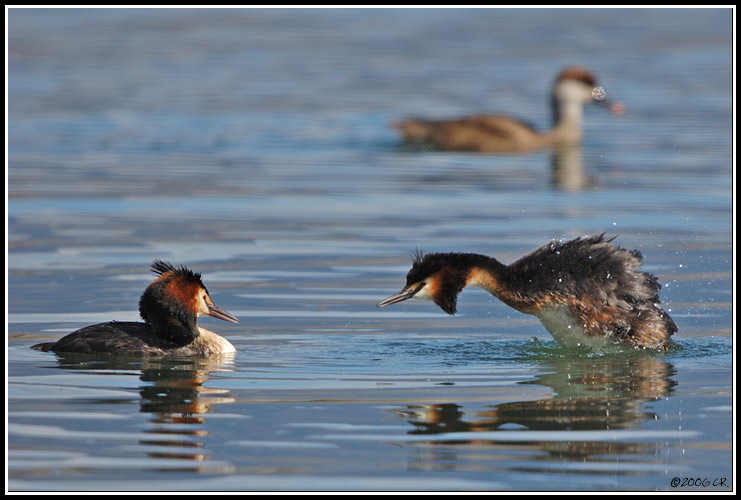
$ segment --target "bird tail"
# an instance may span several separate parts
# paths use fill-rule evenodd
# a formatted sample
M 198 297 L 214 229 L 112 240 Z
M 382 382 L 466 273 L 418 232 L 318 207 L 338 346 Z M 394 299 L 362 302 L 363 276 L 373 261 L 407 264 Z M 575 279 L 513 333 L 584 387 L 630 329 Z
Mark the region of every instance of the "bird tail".
M 435 128 L 428 122 L 412 119 L 394 123 L 393 126 L 400 131 L 404 138 L 409 141 L 424 142 L 431 140 Z
M 45 352 L 47 352 L 51 350 L 55 344 L 54 342 L 51 342 L 47 343 L 42 343 L 34 345 L 30 348 L 37 350 Z

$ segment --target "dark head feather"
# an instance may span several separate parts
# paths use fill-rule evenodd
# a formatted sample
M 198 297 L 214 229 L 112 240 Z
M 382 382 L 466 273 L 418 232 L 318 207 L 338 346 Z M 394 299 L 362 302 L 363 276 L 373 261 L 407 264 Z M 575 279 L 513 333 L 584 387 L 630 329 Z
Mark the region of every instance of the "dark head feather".
M 176 270 L 171 263 L 163 261 L 159 259 L 155 259 L 152 264 L 151 267 L 152 272 L 157 273 L 155 274 L 161 275 L 167 272 Z
M 407 275 L 407 287 L 422 282 L 432 277 L 438 282 L 434 290 L 432 298 L 435 303 L 448 314 L 455 314 L 457 306 L 457 297 L 465 286 L 469 271 L 475 266 L 484 266 L 494 260 L 477 254 L 465 253 L 433 253 L 425 254 L 416 250 L 413 260 L 413 265 Z
M 444 268 L 449 265 L 449 261 L 448 257 L 452 254 L 438 253 L 433 253 L 425 254 L 417 249 L 413 257 L 413 264 L 407 275 L 407 286 L 421 282 L 440 271 Z
M 597 83 L 597 80 L 593 74 L 587 69 L 579 67 L 570 67 L 563 70 L 558 76 L 556 80 L 558 82 L 566 80 L 573 80 L 578 81 L 583 84 L 590 87 L 595 87 Z
M 175 267 L 170 263 L 155 258 L 151 266 L 151 270 L 160 277 L 151 283 L 146 289 L 140 299 L 139 308 L 141 317 L 154 328 L 164 337 L 174 341 L 191 342 L 198 334 L 196 323 L 197 314 L 188 308 L 188 304 L 167 292 L 169 284 L 176 280 L 176 287 L 188 289 L 190 285 L 195 285 L 205 290 L 200 274 L 192 271 L 184 266 Z
M 203 287 L 201 274 L 193 271 L 182 265 L 178 267 L 173 266 L 171 263 L 163 261 L 159 259 L 155 259 L 151 266 L 151 271 L 161 276 L 168 272 L 172 272 L 180 276 L 190 282 L 196 283 Z

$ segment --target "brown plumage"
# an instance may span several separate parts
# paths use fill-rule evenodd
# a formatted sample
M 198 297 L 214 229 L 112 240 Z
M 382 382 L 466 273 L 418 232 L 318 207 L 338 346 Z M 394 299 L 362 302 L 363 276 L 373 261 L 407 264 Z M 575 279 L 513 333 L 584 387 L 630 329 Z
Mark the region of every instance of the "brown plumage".
M 553 111 L 553 128 L 545 132 L 539 132 L 529 125 L 509 117 L 497 115 L 476 115 L 453 119 L 436 120 L 418 119 L 410 119 L 394 124 L 406 141 L 433 147 L 440 150 L 503 153 L 527 152 L 558 144 L 579 142 L 582 137 L 582 121 L 583 105 L 594 102 L 603 105 L 616 114 L 623 114 L 624 108 L 620 103 L 612 103 L 602 98 L 595 98 L 592 91 L 598 83 L 592 72 L 580 67 L 568 67 L 559 74 L 554 84 L 551 98 Z
M 656 276 L 640 271 L 642 256 L 638 250 L 626 250 L 610 243 L 614 238 L 606 238 L 602 234 L 561 242 L 553 241 L 536 249 L 509 265 L 504 265 L 492 257 L 468 253 L 446 253 L 416 254 L 403 291 L 380 302 L 377 306 L 382 307 L 413 298 L 432 299 L 440 308 L 451 315 L 456 312 L 457 297 L 464 287 L 471 285 L 487 290 L 506 304 L 524 313 L 535 315 L 558 341 L 565 345 L 621 343 L 640 348 L 667 349 L 671 344 L 670 338 L 677 330 L 675 323 L 661 307 L 658 294 L 661 287 Z
M 208 315 L 227 321 L 237 323 L 238 319 L 214 304 L 201 280 L 201 275 L 183 266 L 177 268 L 166 262 L 155 260 L 152 265 L 152 271 L 159 275 L 145 290 L 140 299 L 139 310 L 144 322 L 109 322 L 87 326 L 69 334 L 56 342 L 33 345 L 34 349 L 61 353 L 110 354 L 121 356 L 209 356 L 235 352 L 234 346 L 222 337 L 197 325 L 197 316 Z

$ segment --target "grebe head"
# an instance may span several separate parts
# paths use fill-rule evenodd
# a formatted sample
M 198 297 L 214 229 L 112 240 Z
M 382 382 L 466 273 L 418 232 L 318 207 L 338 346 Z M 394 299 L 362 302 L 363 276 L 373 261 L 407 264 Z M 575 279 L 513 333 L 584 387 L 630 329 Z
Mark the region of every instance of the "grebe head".
M 378 303 L 376 307 L 383 307 L 401 302 L 410 298 L 432 300 L 445 312 L 452 315 L 456 312 L 457 297 L 467 283 L 468 277 L 468 270 L 471 266 L 470 260 L 479 257 L 474 254 L 446 253 L 435 253 L 425 254 L 417 252 L 413 258 L 413 264 L 406 278 L 406 284 L 400 292 L 389 297 Z
M 183 266 L 175 268 L 172 264 L 156 259 L 152 264 L 151 270 L 159 275 L 146 289 L 140 299 L 139 308 L 141 316 L 159 335 L 174 341 L 190 342 L 198 336 L 197 317 L 207 315 L 238 324 L 238 318 L 215 305 L 201 279 L 201 275 Z
M 558 123 L 565 113 L 569 112 L 570 107 L 579 108 L 584 104 L 594 103 L 605 107 L 615 114 L 623 114 L 626 108 L 620 103 L 613 102 L 604 97 L 604 93 L 593 92 L 599 83 L 594 74 L 585 68 L 576 66 L 565 68 L 555 80 L 552 96 L 552 102 L 554 118 L 554 123 Z

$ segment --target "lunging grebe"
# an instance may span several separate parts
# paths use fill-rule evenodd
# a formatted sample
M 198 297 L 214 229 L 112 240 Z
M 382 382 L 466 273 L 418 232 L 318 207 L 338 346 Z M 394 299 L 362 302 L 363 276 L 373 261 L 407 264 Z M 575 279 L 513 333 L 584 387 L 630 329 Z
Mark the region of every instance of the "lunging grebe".
M 477 115 L 449 120 L 434 120 L 412 119 L 401 122 L 394 125 L 407 141 L 431 146 L 437 149 L 453 151 L 494 152 L 504 153 L 513 152 L 527 152 L 554 145 L 579 142 L 582 137 L 582 123 L 583 105 L 594 102 L 603 105 L 616 114 L 622 114 L 625 108 L 622 104 L 610 102 L 604 98 L 604 94 L 595 88 L 597 81 L 592 73 L 582 67 L 569 67 L 562 71 L 555 81 L 552 93 L 553 127 L 550 131 L 539 133 L 528 125 L 515 119 L 497 115 Z
M 201 280 L 201 275 L 182 266 L 177 268 L 166 262 L 155 260 L 150 268 L 159 276 L 145 290 L 140 299 L 139 310 L 144 322 L 109 322 L 88 326 L 71 333 L 54 343 L 41 343 L 32 348 L 60 353 L 109 354 L 124 356 L 210 356 L 235 352 L 233 345 L 222 337 L 197 325 L 197 316 L 207 315 L 238 324 L 236 317 L 215 305 Z
M 582 345 L 597 347 L 613 343 L 622 343 L 639 348 L 667 349 L 671 344 L 670 338 L 678 329 L 667 313 L 660 308 L 658 293 L 661 287 L 656 276 L 640 271 L 642 257 L 639 251 L 620 248 L 610 243 L 614 238 L 606 238 L 601 234 L 561 242 L 553 241 L 536 249 L 508 266 L 491 257 L 468 253 L 436 253 L 415 255 L 412 268 L 408 273 L 406 287 L 376 305 L 382 307 L 412 298 L 433 300 L 442 310 L 452 315 L 456 312 L 457 296 L 465 286 L 472 285 L 484 288 L 506 304 L 524 313 L 535 315 L 558 342 L 567 347 Z

